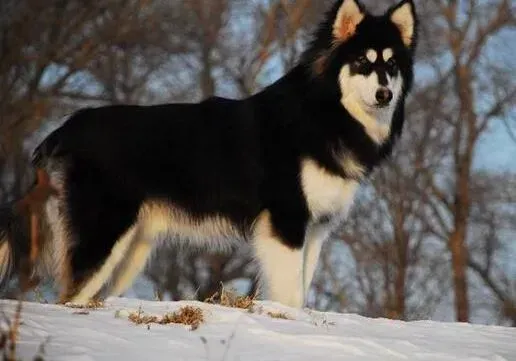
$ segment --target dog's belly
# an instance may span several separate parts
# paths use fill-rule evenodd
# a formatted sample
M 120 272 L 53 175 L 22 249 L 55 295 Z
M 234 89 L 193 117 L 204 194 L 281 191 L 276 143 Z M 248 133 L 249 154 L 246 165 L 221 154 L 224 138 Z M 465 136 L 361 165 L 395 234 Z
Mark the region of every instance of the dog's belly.
M 244 238 L 242 233 L 238 226 L 234 224 L 231 220 L 223 216 L 217 215 L 209 215 L 202 217 L 193 217 L 184 210 L 169 203 L 155 202 L 150 201 L 144 203 L 140 209 L 138 219 L 146 238 L 156 239 L 160 238 L 173 239 L 181 241 L 187 241 L 193 245 L 202 246 L 223 251 L 233 246 L 239 240 Z
M 301 177 L 303 190 L 312 219 L 316 222 L 320 221 L 324 223 L 345 218 L 352 204 L 356 192 L 360 184 L 356 180 L 348 179 L 344 179 L 338 176 L 331 174 L 321 167 L 314 161 L 310 159 L 305 159 L 302 164 L 301 169 Z

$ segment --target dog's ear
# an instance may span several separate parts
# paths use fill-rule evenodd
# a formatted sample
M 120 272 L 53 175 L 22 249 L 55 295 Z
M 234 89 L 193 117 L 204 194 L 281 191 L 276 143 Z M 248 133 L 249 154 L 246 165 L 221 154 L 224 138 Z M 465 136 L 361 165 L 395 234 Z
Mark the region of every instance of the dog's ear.
M 365 13 L 363 6 L 356 0 L 344 0 L 340 6 L 337 13 L 333 26 L 333 35 L 336 41 L 344 42 L 354 35 L 357 25 L 363 20 Z
M 416 31 L 417 18 L 416 17 L 415 8 L 412 0 L 403 0 L 388 11 L 389 16 L 391 20 L 396 26 L 399 30 L 404 44 L 407 48 L 413 48 L 415 43 Z

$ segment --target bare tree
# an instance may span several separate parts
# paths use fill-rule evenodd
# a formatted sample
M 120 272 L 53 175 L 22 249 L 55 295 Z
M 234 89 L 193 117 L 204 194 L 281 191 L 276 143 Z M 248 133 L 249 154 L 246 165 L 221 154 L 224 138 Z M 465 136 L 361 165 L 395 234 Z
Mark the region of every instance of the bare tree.
M 472 0 L 465 5 L 465 9 L 460 9 L 457 1 L 436 1 L 435 5 L 440 7 L 445 24 L 442 29 L 444 41 L 447 47 L 446 53 L 452 57 L 452 65 L 446 69 L 439 69 L 438 82 L 442 82 L 447 89 L 448 100 L 453 108 L 443 119 L 446 126 L 440 133 L 449 137 L 449 153 L 445 160 L 448 164 L 447 188 L 437 185 L 436 175 L 428 177 L 429 185 L 436 203 L 447 212 L 447 216 L 451 223 L 439 231 L 446 237 L 452 258 L 452 263 L 456 316 L 458 321 L 468 321 L 470 316 L 467 279 L 468 251 L 467 245 L 471 226 L 471 214 L 473 203 L 474 156 L 481 138 L 492 123 L 507 114 L 508 107 L 514 106 L 516 98 L 516 82 L 513 77 L 507 81 L 500 82 L 498 72 L 513 72 L 514 68 L 500 68 L 493 72 L 493 64 L 489 62 L 489 40 L 498 35 L 505 29 L 516 24 L 514 4 L 506 0 L 481 3 Z M 492 100 L 483 105 L 488 97 Z
M 482 284 L 486 286 L 495 299 L 486 306 L 494 308 L 494 313 L 500 323 L 506 323 L 516 327 L 516 276 L 510 272 L 510 266 L 514 257 L 514 251 L 512 247 L 516 230 L 516 210 L 514 206 L 516 202 L 516 175 L 508 173 L 494 175 L 490 174 L 478 173 L 475 177 L 473 185 L 473 205 L 471 214 L 472 232 L 475 236 L 468 243 L 469 249 L 468 266 L 479 279 Z
M 0 62 L 0 143 L 1 147 L 0 162 L 2 174 L 14 174 L 14 185 L 21 185 L 27 162 L 23 153 L 23 140 L 41 127 L 43 123 L 65 111 L 86 103 L 114 101 L 113 97 L 98 91 L 98 83 L 94 77 L 98 75 L 104 59 L 111 59 L 112 71 L 110 75 L 121 74 L 122 64 L 115 64 L 115 54 L 123 50 L 129 56 L 128 48 L 132 51 L 131 68 L 133 73 L 142 72 L 137 79 L 130 79 L 128 74 L 123 75 L 125 83 L 132 82 L 131 87 L 133 92 L 148 78 L 149 66 L 144 70 L 137 64 L 138 58 L 135 52 L 138 48 L 157 49 L 164 46 L 162 29 L 155 24 L 162 24 L 146 0 L 119 0 L 108 3 L 92 3 L 85 6 L 84 2 L 53 0 L 25 0 L 21 1 L 5 1 L 0 4 L 0 44 L 2 55 Z M 19 189 L 7 189 L 3 196 L 19 193 Z M 104 85 L 116 86 L 116 79 L 109 79 Z M 151 61 L 148 52 L 142 57 L 147 61 Z M 150 68 L 154 69 L 160 64 L 153 64 Z
M 510 226 L 513 219 L 513 183 L 511 174 L 500 176 L 477 165 L 481 142 L 489 138 L 491 129 L 506 130 L 512 134 L 516 96 L 515 62 L 506 59 L 509 53 L 498 43 L 514 35 L 515 7 L 513 3 L 503 0 L 483 2 L 469 1 L 465 2 L 433 0 L 419 3 L 418 8 L 425 20 L 421 23 L 422 41 L 418 55 L 418 85 L 407 106 L 407 120 L 403 136 L 390 163 L 376 173 L 372 184 L 375 189 L 367 189 L 357 201 L 349 222 L 344 225 L 342 238 L 349 247 L 349 262 L 355 267 L 344 274 L 336 263 L 322 272 L 317 290 L 336 283 L 326 281 L 337 276 L 345 286 L 338 293 L 341 308 L 357 310 L 361 313 L 399 318 L 430 317 L 436 305 L 447 292 L 447 275 L 451 276 L 456 318 L 460 321 L 471 320 L 469 286 L 475 282 L 495 295 L 497 308 L 510 320 L 514 307 L 514 277 L 502 260 L 514 232 Z M 351 277 L 357 281 L 345 282 L 341 277 Z M 449 261 L 451 273 L 443 271 Z M 467 276 L 476 275 L 478 282 Z

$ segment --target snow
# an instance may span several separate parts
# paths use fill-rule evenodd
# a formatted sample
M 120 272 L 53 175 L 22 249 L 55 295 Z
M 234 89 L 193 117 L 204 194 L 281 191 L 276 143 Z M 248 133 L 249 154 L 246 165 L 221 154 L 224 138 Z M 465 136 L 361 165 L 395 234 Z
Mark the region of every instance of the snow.
M 295 310 L 270 302 L 258 302 L 256 313 L 197 302 L 157 302 L 118 298 L 109 298 L 101 309 L 84 311 L 57 305 L 24 302 L 21 317 L 20 337 L 17 348 L 19 360 L 32 360 L 40 345 L 49 337 L 45 350 L 44 360 L 90 361 L 107 360 L 131 361 L 137 360 L 268 361 L 308 360 L 325 361 L 336 360 L 385 361 L 398 360 L 459 361 L 516 361 L 516 329 L 502 327 L 423 321 L 409 323 L 382 319 L 370 319 L 350 314 L 322 313 L 309 310 Z M 205 321 L 196 331 L 185 325 L 135 325 L 127 319 L 128 313 L 140 309 L 147 314 L 163 315 L 187 305 L 199 307 L 204 311 Z M 4 300 L 0 302 L 3 311 L 10 320 L 15 313 L 16 302 Z M 271 318 L 268 311 L 281 312 L 289 316 L 289 320 Z

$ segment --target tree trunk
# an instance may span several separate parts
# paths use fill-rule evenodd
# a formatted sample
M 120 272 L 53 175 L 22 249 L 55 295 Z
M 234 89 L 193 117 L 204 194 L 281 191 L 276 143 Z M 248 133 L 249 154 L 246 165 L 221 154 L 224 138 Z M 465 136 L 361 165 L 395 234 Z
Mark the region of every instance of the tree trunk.
M 406 279 L 408 263 L 408 254 L 409 238 L 404 229 L 404 220 L 406 217 L 404 213 L 402 205 L 400 204 L 395 216 L 395 230 L 394 228 L 396 251 L 397 255 L 396 264 L 397 269 L 394 286 L 395 290 L 394 305 L 393 312 L 394 310 L 394 318 L 401 320 L 405 319 L 406 297 L 406 293 L 405 289 L 406 285 Z
M 469 322 L 469 316 L 468 288 L 466 271 L 467 263 L 467 251 L 464 243 L 465 235 L 465 226 L 455 230 L 452 234 L 449 241 L 449 247 L 451 252 L 455 299 L 456 320 L 460 322 Z
M 469 213 L 470 205 L 469 182 L 469 173 L 471 157 L 469 153 L 459 163 L 456 170 L 457 177 L 456 188 L 456 198 L 454 208 L 454 229 L 449 238 L 449 247 L 452 258 L 452 267 L 455 298 L 455 302 L 456 320 L 460 322 L 469 322 L 469 305 L 468 294 L 467 271 L 468 252 L 466 244 Z
M 201 58 L 202 62 L 202 68 L 200 72 L 200 82 L 202 97 L 205 99 L 209 97 L 214 95 L 215 91 L 215 83 L 213 78 L 212 69 L 213 66 L 211 56 L 211 49 L 209 45 L 203 45 Z
M 405 318 L 405 301 L 406 297 L 405 286 L 407 266 L 406 258 L 398 265 L 398 270 L 396 275 L 395 284 L 395 306 L 393 310 L 395 319 L 404 320 Z

